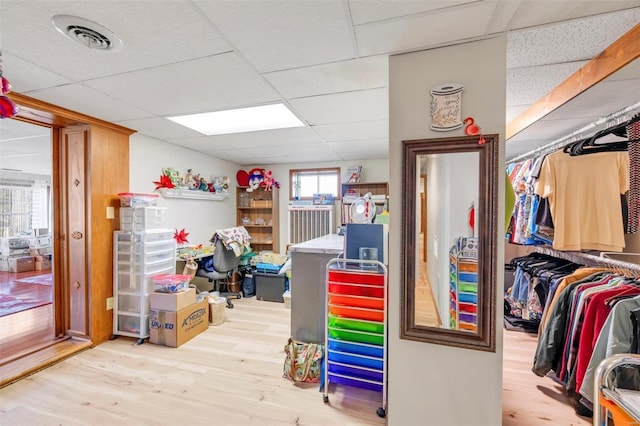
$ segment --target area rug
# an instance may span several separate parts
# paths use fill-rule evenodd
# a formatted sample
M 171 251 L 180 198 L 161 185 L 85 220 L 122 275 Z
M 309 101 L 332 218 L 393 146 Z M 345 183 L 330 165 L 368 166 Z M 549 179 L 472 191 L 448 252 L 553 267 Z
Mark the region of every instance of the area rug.
M 10 295 L 4 294 L 0 294 L 0 317 L 34 308 L 45 305 L 50 304 L 51 302 L 39 300 L 31 299 L 23 299 L 15 297 Z
M 53 285 L 53 278 L 52 273 L 47 273 L 49 274 L 45 274 L 29 277 L 23 278 L 15 280 L 15 282 L 26 284 L 50 285 Z

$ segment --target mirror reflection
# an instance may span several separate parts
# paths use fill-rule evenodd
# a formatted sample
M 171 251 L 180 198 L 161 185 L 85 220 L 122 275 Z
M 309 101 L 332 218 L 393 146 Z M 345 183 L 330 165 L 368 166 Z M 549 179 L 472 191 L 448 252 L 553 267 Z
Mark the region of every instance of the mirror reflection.
M 477 234 L 478 196 L 479 152 L 437 154 L 420 155 L 416 158 L 419 169 L 420 206 L 419 218 L 420 226 L 414 227 L 419 231 L 418 242 L 415 295 L 416 303 L 415 324 L 455 330 L 477 331 L 477 265 L 478 253 Z
M 496 269 L 495 256 L 497 241 L 497 229 L 495 225 L 497 213 L 498 135 L 484 135 L 484 142 L 473 136 L 403 141 L 403 190 L 402 215 L 403 219 L 401 265 L 402 272 L 401 301 L 401 338 L 488 351 L 495 351 Z

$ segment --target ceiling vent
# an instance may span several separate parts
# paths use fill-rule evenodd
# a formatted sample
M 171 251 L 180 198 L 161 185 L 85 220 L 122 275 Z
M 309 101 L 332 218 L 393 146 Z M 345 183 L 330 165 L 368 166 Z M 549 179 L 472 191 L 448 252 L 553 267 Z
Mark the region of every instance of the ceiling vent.
M 121 50 L 123 45 L 121 40 L 112 32 L 106 28 L 92 21 L 79 17 L 68 15 L 55 15 L 52 20 L 53 25 L 57 30 L 70 39 L 91 49 L 105 51 L 117 51 Z

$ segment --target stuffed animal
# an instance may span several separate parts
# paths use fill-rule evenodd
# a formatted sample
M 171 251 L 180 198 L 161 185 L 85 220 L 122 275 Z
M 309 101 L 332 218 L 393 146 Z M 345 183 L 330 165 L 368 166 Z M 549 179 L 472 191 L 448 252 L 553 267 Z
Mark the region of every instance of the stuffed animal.
M 222 192 L 223 190 L 223 178 L 219 176 L 215 176 L 217 177 L 213 177 L 212 182 L 213 182 L 213 186 L 215 190 L 215 192 Z
M 221 179 L 223 180 L 222 189 L 223 192 L 228 192 L 229 187 L 230 183 L 230 179 L 226 176 L 225 176 Z
M 264 176 L 263 180 L 260 184 L 260 186 L 263 186 L 265 191 L 271 191 L 274 186 L 279 187 L 279 185 L 272 176 L 272 172 L 273 171 L 269 170 L 264 173 Z
M 257 168 L 253 168 L 249 173 L 249 187 L 245 190 L 248 192 L 252 192 L 259 187 L 263 179 L 264 173 L 264 169 Z

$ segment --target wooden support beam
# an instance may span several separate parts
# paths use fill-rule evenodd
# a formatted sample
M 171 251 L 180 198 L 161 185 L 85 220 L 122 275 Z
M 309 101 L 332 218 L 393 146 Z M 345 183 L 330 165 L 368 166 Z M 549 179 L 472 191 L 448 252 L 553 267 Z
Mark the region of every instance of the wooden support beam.
M 506 128 L 506 136 L 507 140 L 596 84 L 640 57 L 640 24 L 638 24 L 614 42 L 601 53 L 594 58 L 542 98 L 532 105 L 509 123 Z

